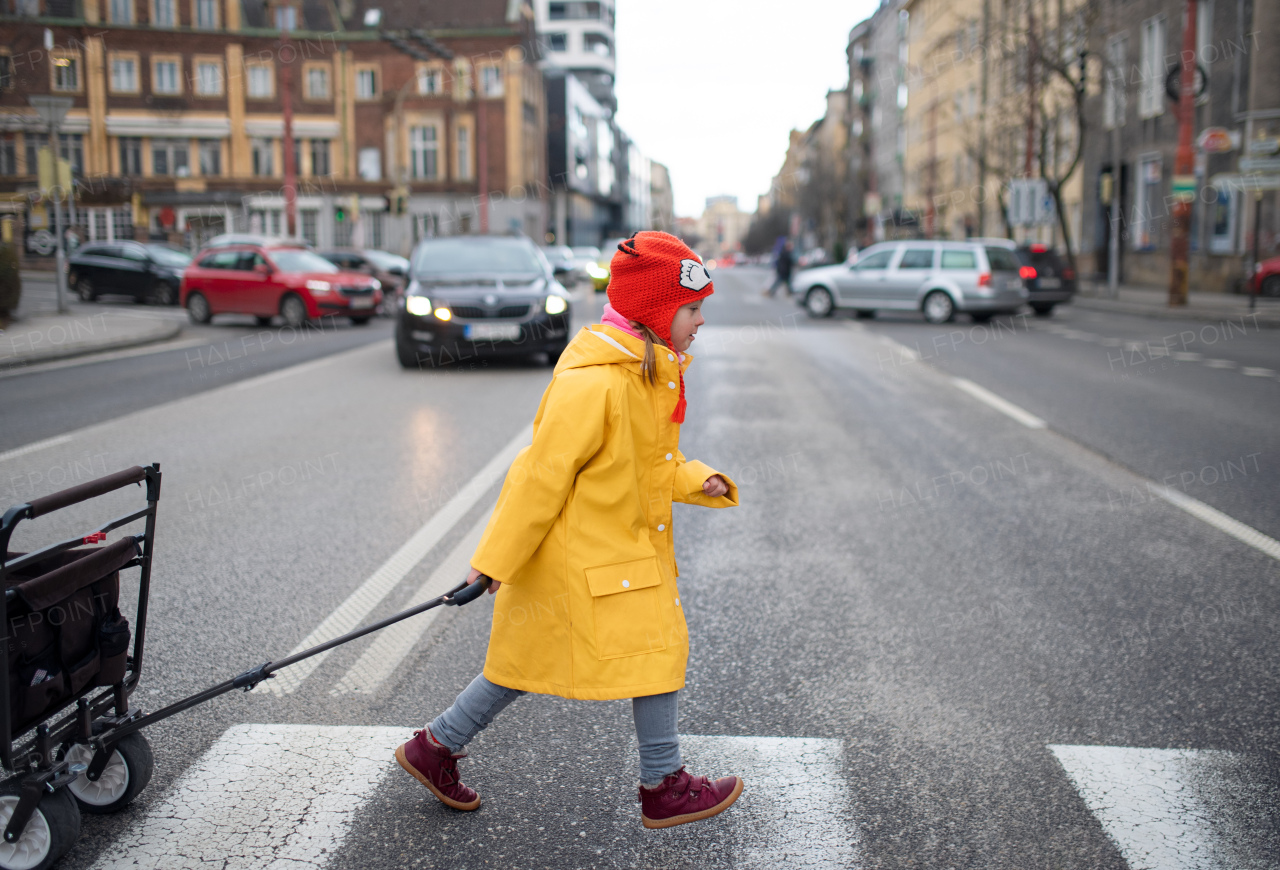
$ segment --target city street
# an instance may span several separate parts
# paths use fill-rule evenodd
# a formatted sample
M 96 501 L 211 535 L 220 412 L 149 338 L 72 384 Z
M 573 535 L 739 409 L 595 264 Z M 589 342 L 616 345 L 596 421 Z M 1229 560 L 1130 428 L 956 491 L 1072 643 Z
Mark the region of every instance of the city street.
M 688 412 L 680 447 L 738 482 L 742 506 L 722 511 L 675 507 L 676 547 L 692 652 L 679 717 L 685 759 L 694 774 L 743 776 L 744 796 L 721 817 L 661 832 L 641 828 L 631 704 L 523 697 L 473 741 L 460 771 L 485 801 L 475 814 L 450 811 L 397 766 L 391 751 L 447 705 L 482 668 L 494 600 L 434 611 L 146 729 L 157 760 L 153 781 L 126 811 L 83 819 L 82 837 L 58 868 L 186 867 L 907 868 L 1213 868 L 1255 870 L 1280 866 L 1280 335 L 1243 322 L 1181 323 L 1061 306 L 1052 317 L 926 325 L 917 314 L 811 320 L 793 300 L 763 297 L 768 269 L 717 269 L 687 380 Z M 178 342 L 0 376 L 0 491 L 7 506 L 132 465 L 159 462 L 164 473 L 144 672 L 134 703 L 151 711 L 223 679 L 444 592 L 462 579 L 511 458 L 523 444 L 552 370 L 540 359 L 401 370 L 387 318 L 358 329 L 343 322 L 301 333 L 240 322 L 188 328 Z M 141 503 L 135 487 L 21 526 L 12 549 L 30 550 Z M 598 320 L 605 295 L 577 289 L 574 328 Z M 121 603 L 137 600 L 133 570 Z

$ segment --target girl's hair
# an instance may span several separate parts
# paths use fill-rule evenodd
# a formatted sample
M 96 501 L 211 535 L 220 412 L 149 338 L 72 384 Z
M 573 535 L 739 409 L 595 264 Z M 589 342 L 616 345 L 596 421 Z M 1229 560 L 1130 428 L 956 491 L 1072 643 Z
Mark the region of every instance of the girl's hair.
M 661 344 L 666 346 L 653 330 L 646 326 L 635 321 L 629 321 L 630 325 L 642 334 L 645 344 L 641 367 L 642 376 L 646 378 L 650 384 L 656 383 L 657 377 L 654 344 Z

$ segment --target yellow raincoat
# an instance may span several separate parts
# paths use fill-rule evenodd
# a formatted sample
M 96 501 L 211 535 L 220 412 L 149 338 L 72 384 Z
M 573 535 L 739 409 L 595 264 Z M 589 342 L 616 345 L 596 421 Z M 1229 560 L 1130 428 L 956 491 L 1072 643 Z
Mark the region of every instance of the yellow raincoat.
M 730 480 L 728 495 L 710 499 L 701 486 L 715 471 L 699 461 L 687 461 L 678 450 L 679 424 L 670 421 L 678 396 L 680 361 L 673 351 L 656 345 L 657 383 L 652 385 L 640 374 L 644 342 L 614 327 L 598 324 L 580 331 L 563 353 L 535 417 L 532 444 L 519 453 L 506 478 L 495 509 L 470 564 L 499 582 L 484 676 L 499 686 L 594 701 L 667 693 L 684 687 L 689 640 L 676 581 L 671 505 L 673 501 L 716 507 L 737 506 L 738 488 Z

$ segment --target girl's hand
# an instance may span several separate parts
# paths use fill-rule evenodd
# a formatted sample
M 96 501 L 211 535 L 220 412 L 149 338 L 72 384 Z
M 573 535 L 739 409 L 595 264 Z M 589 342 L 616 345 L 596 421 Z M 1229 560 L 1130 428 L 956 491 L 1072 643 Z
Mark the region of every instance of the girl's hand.
M 703 487 L 704 493 L 710 497 L 721 497 L 726 495 L 729 490 L 728 483 L 719 475 L 713 475 L 704 482 Z
M 477 581 L 483 573 L 473 567 L 472 567 L 469 572 L 465 582 L 469 585 Z M 492 579 L 488 590 L 488 594 L 495 594 L 502 584 L 498 581 Z

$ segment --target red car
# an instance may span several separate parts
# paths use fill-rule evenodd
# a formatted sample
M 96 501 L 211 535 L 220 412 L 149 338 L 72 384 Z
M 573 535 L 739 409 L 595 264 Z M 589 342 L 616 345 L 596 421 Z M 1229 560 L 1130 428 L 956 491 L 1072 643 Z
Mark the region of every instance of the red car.
M 268 325 L 278 313 L 288 326 L 299 327 L 309 320 L 328 315 L 348 316 L 355 325 L 365 325 L 375 314 L 383 296 L 379 281 L 365 274 L 344 271 L 303 246 L 277 245 L 234 245 L 206 250 L 197 256 L 183 274 L 179 299 L 194 323 L 208 323 L 214 315 L 231 313 L 254 315 L 260 325 Z
M 1254 285 L 1249 289 L 1259 295 L 1269 297 L 1280 297 L 1280 257 L 1274 257 L 1259 262 L 1256 266 L 1252 281 Z

